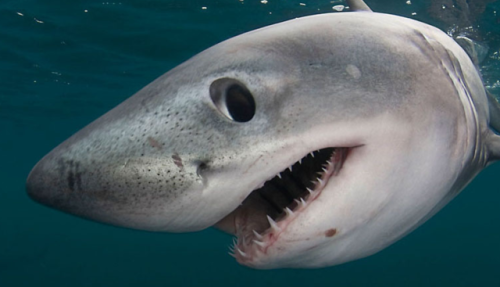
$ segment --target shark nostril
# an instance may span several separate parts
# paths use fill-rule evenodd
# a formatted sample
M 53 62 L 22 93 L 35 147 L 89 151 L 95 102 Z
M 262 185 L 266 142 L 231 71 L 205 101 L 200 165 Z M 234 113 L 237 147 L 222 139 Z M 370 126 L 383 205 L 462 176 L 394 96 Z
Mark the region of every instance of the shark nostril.
M 208 167 L 207 163 L 203 162 L 200 162 L 198 165 L 196 172 L 196 173 L 198 177 L 202 177 L 202 175 L 203 171 L 207 169 Z

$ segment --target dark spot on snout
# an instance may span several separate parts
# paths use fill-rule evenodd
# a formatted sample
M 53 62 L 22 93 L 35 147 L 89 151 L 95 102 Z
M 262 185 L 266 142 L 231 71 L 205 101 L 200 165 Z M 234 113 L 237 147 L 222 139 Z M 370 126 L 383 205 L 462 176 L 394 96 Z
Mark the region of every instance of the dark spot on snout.
M 66 160 L 59 160 L 58 164 L 58 168 L 59 176 L 63 178 L 66 177 L 67 184 L 70 191 L 81 190 L 82 188 L 82 183 L 81 176 L 82 174 L 80 170 L 80 165 L 77 161 L 76 163 L 72 160 L 64 161 Z
M 337 233 L 337 229 L 330 229 L 326 231 L 325 232 L 325 236 L 328 237 L 332 237 L 336 235 Z
M 180 168 L 181 170 L 183 169 L 183 165 L 182 160 L 178 154 L 177 153 L 172 155 L 172 159 L 174 160 L 174 164 Z

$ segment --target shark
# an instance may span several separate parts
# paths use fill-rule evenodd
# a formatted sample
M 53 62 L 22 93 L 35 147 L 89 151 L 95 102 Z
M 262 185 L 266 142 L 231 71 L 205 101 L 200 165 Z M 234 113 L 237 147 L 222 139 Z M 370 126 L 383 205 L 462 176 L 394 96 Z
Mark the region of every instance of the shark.
M 368 256 L 380 251 L 408 234 L 430 218 L 458 194 L 483 169 L 500 158 L 500 105 L 485 89 L 480 74 L 468 55 L 451 37 L 435 27 L 407 18 L 374 12 L 362 1 L 347 1 L 353 12 L 320 14 L 291 20 L 245 33 L 208 48 L 165 74 L 63 142 L 39 161 L 29 174 L 26 185 L 27 193 L 33 200 L 61 211 L 103 223 L 141 230 L 167 232 L 192 232 L 214 227 L 235 236 L 230 252 L 240 264 L 257 269 L 290 268 L 318 268 L 340 264 Z

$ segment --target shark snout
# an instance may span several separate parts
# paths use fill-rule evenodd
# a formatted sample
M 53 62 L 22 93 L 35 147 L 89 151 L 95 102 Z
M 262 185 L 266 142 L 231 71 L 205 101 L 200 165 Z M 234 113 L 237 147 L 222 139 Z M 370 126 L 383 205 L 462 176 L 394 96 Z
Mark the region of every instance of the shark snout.
M 205 222 L 191 220 L 198 209 L 198 204 L 203 201 L 197 198 L 202 196 L 203 182 L 197 172 L 199 165 L 197 161 L 188 160 L 186 156 L 168 151 L 149 154 L 141 149 L 124 150 L 109 144 L 102 139 L 90 141 L 80 140 L 76 138 L 62 144 L 39 161 L 29 174 L 26 184 L 27 193 L 36 202 L 61 211 L 96 221 L 132 228 L 150 230 L 181 230 L 199 229 L 214 223 L 215 219 Z M 196 217 L 207 217 L 204 213 Z
M 46 205 L 50 205 L 51 197 L 48 190 L 48 185 L 45 180 L 48 176 L 44 169 L 41 165 L 42 161 L 40 161 L 31 171 L 27 179 L 26 186 L 26 190 L 30 198 L 38 202 Z
M 82 164 L 78 161 L 64 159 L 63 155 L 60 150 L 56 149 L 39 161 L 31 171 L 27 179 L 26 186 L 26 190 L 28 194 L 34 201 L 53 208 L 73 213 L 75 209 L 80 212 L 88 207 L 87 204 L 93 199 L 83 188 L 82 178 L 86 176 L 86 180 L 92 180 L 87 168 L 82 168 Z
M 26 188 L 28 195 L 34 200 L 42 204 L 50 206 L 54 206 L 62 200 L 61 195 L 66 193 L 65 188 L 62 184 L 59 176 L 53 165 L 52 157 L 47 156 L 39 161 L 31 171 L 27 179 Z

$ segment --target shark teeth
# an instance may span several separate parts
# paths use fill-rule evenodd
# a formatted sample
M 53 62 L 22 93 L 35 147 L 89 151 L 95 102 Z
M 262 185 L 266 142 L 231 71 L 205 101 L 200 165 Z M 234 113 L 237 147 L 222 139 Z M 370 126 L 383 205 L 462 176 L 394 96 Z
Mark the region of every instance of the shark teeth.
M 237 249 L 237 250 L 240 255 L 244 257 L 248 257 L 247 253 L 243 252 L 238 246 Z
M 300 202 L 302 207 L 305 207 L 307 205 L 306 201 L 302 198 L 300 198 Z
M 299 199 L 301 200 L 295 199 L 295 201 L 299 207 L 299 208 L 303 208 L 307 205 L 306 201 L 302 198 Z
M 272 230 L 277 231 L 277 232 L 281 231 L 281 229 L 275 221 L 268 215 L 267 214 L 267 218 Z
M 324 182 L 321 178 L 317 178 L 318 183 L 322 186 L 324 186 Z
M 252 242 L 257 245 L 261 247 L 265 247 L 266 245 L 264 242 L 256 240 L 253 240 Z
M 292 222 L 319 196 L 331 177 L 338 174 L 349 149 L 345 148 L 328 148 L 311 152 L 294 164 L 289 166 L 261 185 L 260 189 L 254 190 L 253 195 L 258 197 L 258 203 L 254 200 L 247 204 L 243 202 L 247 211 L 252 208 L 252 204 L 268 204 L 266 208 L 272 210 L 266 216 L 267 224 L 263 223 L 264 218 L 254 221 L 245 219 L 248 223 L 236 227 L 237 238 L 233 239 L 233 244 L 229 248 L 229 254 L 239 261 L 250 261 L 257 257 L 266 255 L 270 246 L 274 244 Z M 287 198 L 289 203 L 283 204 L 283 198 Z M 278 201 L 275 196 L 283 196 Z
M 258 231 L 253 230 L 252 231 L 254 235 L 258 240 L 262 240 L 263 238 L 264 237 L 257 232 Z

